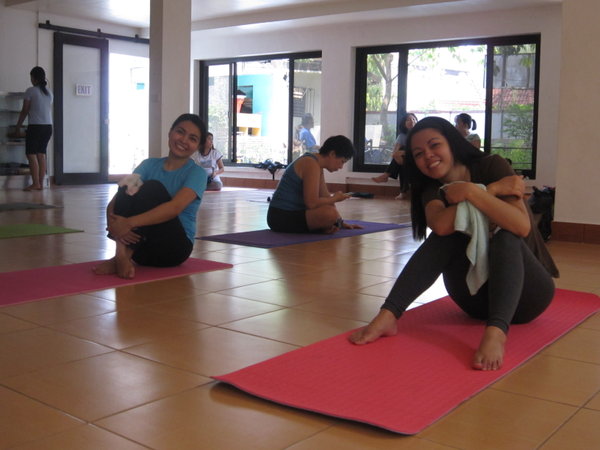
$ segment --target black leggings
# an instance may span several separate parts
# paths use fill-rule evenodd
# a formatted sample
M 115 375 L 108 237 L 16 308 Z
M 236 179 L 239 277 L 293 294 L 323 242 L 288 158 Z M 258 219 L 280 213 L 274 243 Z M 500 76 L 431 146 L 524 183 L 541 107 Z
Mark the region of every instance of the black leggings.
M 189 258 L 193 245 L 187 236 L 179 218 L 176 217 L 166 222 L 137 228 L 133 231 L 142 237 L 138 243 L 128 246 L 134 250 L 132 258 L 136 263 L 146 266 L 165 267 L 177 266 Z M 126 186 L 120 187 L 115 199 L 114 213 L 121 216 L 128 217 L 146 212 L 161 204 L 171 200 L 171 196 L 161 182 L 154 180 L 145 181 L 136 194 L 132 196 L 126 193 Z
M 408 179 L 408 175 L 406 172 L 405 166 L 397 163 L 393 158 L 385 170 L 391 178 L 395 179 L 399 178 L 400 186 L 400 192 L 404 193 L 408 192 L 409 188 Z
M 450 296 L 457 305 L 471 317 L 485 321 L 487 326 L 496 326 L 506 333 L 511 323 L 527 323 L 539 316 L 549 305 L 554 295 L 554 284 L 550 275 L 525 244 L 524 240 L 505 230 L 500 230 L 490 239 L 489 252 L 489 279 L 474 296 L 470 294 L 466 281 L 466 277 L 470 264 L 466 256 L 466 247 L 471 237 L 458 232 L 448 236 L 441 236 L 431 233 L 411 258 L 399 276 L 382 307 L 389 310 L 398 318 L 415 299 L 435 282 L 439 275 L 443 274 L 444 284 Z

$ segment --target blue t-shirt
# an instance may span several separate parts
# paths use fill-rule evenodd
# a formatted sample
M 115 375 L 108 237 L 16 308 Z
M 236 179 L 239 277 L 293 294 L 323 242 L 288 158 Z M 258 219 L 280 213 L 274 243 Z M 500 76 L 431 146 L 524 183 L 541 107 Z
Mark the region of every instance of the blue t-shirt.
M 305 148 L 309 150 L 313 148 L 312 147 L 316 146 L 316 141 L 310 130 L 306 128 L 302 128 L 299 132 L 299 140 L 304 143 Z
M 297 174 L 294 168 L 296 162 L 305 157 L 309 157 L 317 159 L 315 155 L 311 153 L 306 153 L 288 166 L 280 180 L 276 190 L 269 205 L 287 211 L 292 211 L 307 210 L 306 206 L 304 202 L 303 181 Z
M 142 181 L 152 180 L 156 180 L 162 183 L 173 198 L 181 188 L 186 187 L 192 189 L 198 197 L 188 205 L 178 216 L 190 241 L 194 242 L 196 227 L 196 215 L 201 202 L 202 196 L 206 188 L 207 182 L 207 176 L 204 169 L 195 164 L 191 159 L 181 168 L 173 171 L 168 171 L 164 169 L 164 164 L 167 158 L 150 158 L 143 161 L 133 172 L 140 175 Z

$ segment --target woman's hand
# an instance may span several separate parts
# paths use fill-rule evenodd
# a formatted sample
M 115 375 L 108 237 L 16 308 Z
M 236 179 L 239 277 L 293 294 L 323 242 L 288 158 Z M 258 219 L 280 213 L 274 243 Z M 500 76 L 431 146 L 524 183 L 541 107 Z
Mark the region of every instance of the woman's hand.
M 335 203 L 346 200 L 347 199 L 351 197 L 351 194 L 349 193 L 344 193 L 340 191 L 337 191 L 332 195 L 334 202 Z
M 139 235 L 133 231 L 133 227 L 129 223 L 127 218 L 122 216 L 117 215 L 113 213 L 109 215 L 109 217 L 107 229 L 113 238 L 126 245 L 131 244 L 137 243 L 140 239 Z
M 364 227 L 360 225 L 356 224 L 351 224 L 344 222 L 342 222 L 342 228 L 345 229 L 363 229 Z
M 473 188 L 480 189 L 480 188 L 469 182 L 456 182 L 447 185 L 443 187 L 443 190 L 446 201 L 450 204 L 457 204 L 463 201 L 467 200 L 469 194 Z
M 401 149 L 396 149 L 396 147 L 392 153 L 392 157 L 396 162 L 399 165 L 403 165 L 404 163 L 405 154 L 405 150 Z
M 509 175 L 487 186 L 487 191 L 497 197 L 502 197 L 513 196 L 519 198 L 523 198 L 525 191 L 525 183 L 522 176 L 516 175 Z

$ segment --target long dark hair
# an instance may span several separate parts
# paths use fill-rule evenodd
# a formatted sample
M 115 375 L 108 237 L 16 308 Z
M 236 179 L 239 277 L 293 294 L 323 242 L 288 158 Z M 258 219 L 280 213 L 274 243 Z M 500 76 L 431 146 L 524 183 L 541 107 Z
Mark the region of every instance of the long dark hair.
M 175 120 L 171 126 L 170 131 L 171 131 L 180 123 L 186 121 L 192 122 L 195 126 L 196 125 L 200 132 L 200 145 L 199 149 L 203 147 L 205 143 L 207 135 L 207 128 L 204 122 L 198 115 L 190 113 L 184 113 Z
M 454 120 L 456 125 L 460 122 L 464 123 L 468 128 L 469 129 L 476 130 L 477 128 L 477 124 L 475 120 L 469 114 L 465 113 L 461 113 L 457 115 L 456 115 Z
M 417 117 L 414 113 L 408 112 L 410 113 L 405 113 L 401 118 L 400 122 L 399 123 L 399 129 L 401 133 L 406 134 L 410 131 L 406 126 L 406 122 L 409 117 L 413 117 L 418 123 L 418 119 Z
M 408 134 L 406 146 L 405 165 L 411 189 L 411 217 L 412 221 L 413 237 L 420 240 L 425 239 L 427 226 L 424 206 L 422 200 L 423 193 L 431 186 L 441 186 L 440 182 L 425 175 L 417 168 L 412 152 L 412 138 L 416 133 L 425 129 L 434 129 L 444 136 L 447 140 L 455 162 L 459 162 L 469 167 L 474 160 L 484 157 L 485 153 L 481 151 L 468 142 L 452 124 L 445 119 L 433 116 L 424 118 L 417 123 Z
M 47 86 L 47 82 L 45 70 L 39 66 L 33 67 L 30 72 L 30 75 L 35 86 L 39 86 L 43 93 L 48 96 L 49 92 L 46 87 Z

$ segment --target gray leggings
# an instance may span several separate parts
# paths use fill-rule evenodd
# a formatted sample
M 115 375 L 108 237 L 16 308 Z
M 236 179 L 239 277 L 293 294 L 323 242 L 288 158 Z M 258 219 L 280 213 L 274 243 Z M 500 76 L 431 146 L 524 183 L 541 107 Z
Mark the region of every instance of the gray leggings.
M 390 311 L 398 318 L 414 300 L 435 282 L 439 275 L 443 274 L 444 284 L 450 296 L 457 305 L 471 317 L 485 321 L 487 326 L 496 326 L 506 333 L 511 323 L 527 323 L 539 316 L 549 305 L 554 295 L 554 283 L 550 275 L 529 249 L 523 239 L 506 230 L 500 230 L 490 239 L 489 252 L 489 279 L 474 296 L 470 294 L 466 281 L 469 262 L 466 256 L 466 247 L 470 238 L 458 232 L 448 236 L 440 236 L 432 233 L 414 254 L 400 274 L 382 307 Z

